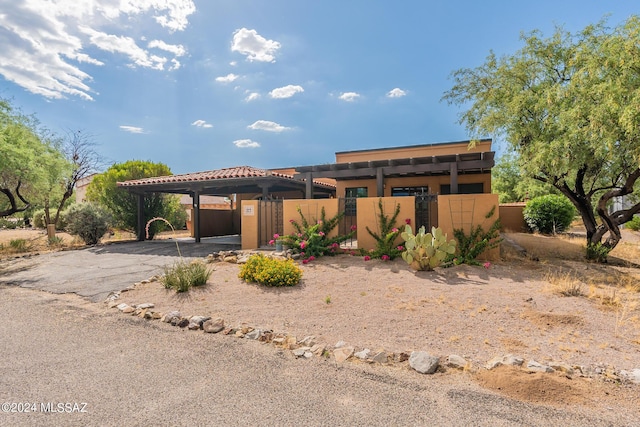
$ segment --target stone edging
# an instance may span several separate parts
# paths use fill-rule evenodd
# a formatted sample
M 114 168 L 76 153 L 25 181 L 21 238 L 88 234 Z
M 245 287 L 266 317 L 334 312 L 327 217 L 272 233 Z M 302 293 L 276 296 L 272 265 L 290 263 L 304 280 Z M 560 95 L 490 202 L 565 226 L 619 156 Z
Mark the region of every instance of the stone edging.
M 160 280 L 158 275 L 136 283 L 131 287 L 122 291 L 112 292 L 105 301 L 108 308 L 116 308 L 122 313 L 150 320 L 158 320 L 185 329 L 197 331 L 201 330 L 205 333 L 221 333 L 227 336 L 255 340 L 266 344 L 269 343 L 281 349 L 290 350 L 295 357 L 307 359 L 314 357 L 333 358 L 337 364 L 350 360 L 373 364 L 398 365 L 407 362 L 412 369 L 423 374 L 432 374 L 450 369 L 464 371 L 491 370 L 501 366 L 521 367 L 525 372 L 533 373 L 537 372 L 548 373 L 561 372 L 568 377 L 596 378 L 621 383 L 640 384 L 640 367 L 629 371 L 616 369 L 609 365 L 586 366 L 582 365 L 570 365 L 564 362 L 553 362 L 542 364 L 532 359 L 525 362 L 523 358 L 510 354 L 495 357 L 480 366 L 458 355 L 452 354 L 445 357 L 443 362 L 439 356 L 434 356 L 425 351 L 397 352 L 378 351 L 374 352 L 367 348 L 360 349 L 341 341 L 332 346 L 317 342 L 315 336 L 307 336 L 299 340 L 295 337 L 284 332 L 255 328 L 245 324 L 238 326 L 227 326 L 222 318 L 213 319 L 207 316 L 195 315 L 184 315 L 178 311 L 171 311 L 164 313 L 152 310 L 156 306 L 152 303 L 133 304 L 117 303 L 121 293 L 134 288 L 139 284 L 144 284 Z M 222 251 L 205 257 L 208 263 L 220 262 L 243 263 L 253 252 L 243 253 L 236 251 Z M 290 257 L 290 254 L 278 253 L 274 257 Z

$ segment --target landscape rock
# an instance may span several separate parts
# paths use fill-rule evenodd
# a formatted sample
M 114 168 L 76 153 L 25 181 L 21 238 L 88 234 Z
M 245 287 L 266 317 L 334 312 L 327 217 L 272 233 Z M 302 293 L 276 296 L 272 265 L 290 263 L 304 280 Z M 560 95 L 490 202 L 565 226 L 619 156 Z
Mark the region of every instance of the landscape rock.
M 180 318 L 176 324 L 175 326 L 177 326 L 181 328 L 184 328 L 188 326 L 190 322 L 189 321 L 187 318 Z
M 326 345 L 324 344 L 316 344 L 312 346 L 310 350 L 313 354 L 320 356 L 323 354 L 326 348 Z
M 181 316 L 181 313 L 178 311 L 172 311 L 167 313 L 161 318 L 161 320 L 162 322 L 167 323 L 172 323 L 172 321 L 174 318 L 178 318 L 178 320 Z
M 217 333 L 223 330 L 225 326 L 224 324 L 224 320 L 221 318 L 217 318 L 215 319 L 210 319 L 203 322 L 203 328 L 206 333 Z
M 186 327 L 190 330 L 199 330 L 201 326 L 199 323 L 189 322 L 188 326 Z
M 526 365 L 526 369 L 531 372 L 540 372 L 549 373 L 554 372 L 554 369 L 549 366 L 540 364 L 534 360 L 530 360 Z
M 129 305 L 125 303 L 121 303 L 117 305 L 116 308 L 121 311 L 128 307 L 129 307 Z
M 313 347 L 315 344 L 315 336 L 307 336 L 300 341 L 297 343 L 303 346 Z
M 552 362 L 548 365 L 556 371 L 564 372 L 565 373 L 570 376 L 574 374 L 574 370 L 573 367 L 563 362 Z
M 372 360 L 373 362 L 382 364 L 388 362 L 388 358 L 386 352 L 382 351 L 377 353 L 372 357 Z
M 130 306 L 128 306 L 120 310 L 123 313 L 129 314 L 135 312 L 135 308 Z
M 116 307 L 120 304 L 115 300 L 112 300 L 108 302 L 107 307 L 111 309 Z
M 445 366 L 456 369 L 464 370 L 467 367 L 468 363 L 463 357 L 453 354 L 448 356 L 445 362 Z
M 488 361 L 485 366 L 486 369 L 491 370 L 497 367 L 505 365 L 508 366 L 520 366 L 524 363 L 524 359 L 515 356 L 510 354 L 507 355 L 495 357 Z
M 312 355 L 312 354 L 310 351 L 310 347 L 301 347 L 294 350 L 293 351 L 294 356 L 298 357 L 304 357 L 309 358 L 305 355 L 308 353 Z
M 234 255 L 230 255 L 232 256 L 227 256 L 223 258 L 223 261 L 229 263 L 237 263 L 238 257 Z
M 198 325 L 200 327 L 202 327 L 203 323 L 206 321 L 211 319 L 211 317 L 205 316 L 193 316 L 189 318 L 190 323 L 194 323 Z
M 245 264 L 248 260 L 250 258 L 251 254 L 244 254 L 242 255 L 237 257 L 236 262 L 238 264 Z
M 352 347 L 344 346 L 340 346 L 342 347 L 336 348 L 333 352 L 333 354 L 337 363 L 341 363 L 345 361 L 350 357 L 353 355 L 355 349 Z
M 344 341 L 339 341 L 335 344 L 334 348 L 337 349 L 345 346 L 348 344 Z
M 262 334 L 262 331 L 259 329 L 255 329 L 251 331 L 247 333 L 246 332 L 245 338 L 249 339 L 258 340 Z
M 625 380 L 634 384 L 640 384 L 640 369 L 634 369 L 630 371 L 628 371 L 624 370 L 620 371 L 620 377 Z
M 439 363 L 439 358 L 431 355 L 429 353 L 422 351 L 415 351 L 410 354 L 409 360 L 409 365 L 415 370 L 420 373 L 425 374 L 433 374 L 437 370 Z
M 364 349 L 360 351 L 355 353 L 354 352 L 354 356 L 361 360 L 366 360 L 369 356 L 371 352 L 372 351 L 368 349 Z
M 136 305 L 136 309 L 145 309 L 154 308 L 155 305 L 152 303 L 142 303 L 144 304 L 140 304 Z

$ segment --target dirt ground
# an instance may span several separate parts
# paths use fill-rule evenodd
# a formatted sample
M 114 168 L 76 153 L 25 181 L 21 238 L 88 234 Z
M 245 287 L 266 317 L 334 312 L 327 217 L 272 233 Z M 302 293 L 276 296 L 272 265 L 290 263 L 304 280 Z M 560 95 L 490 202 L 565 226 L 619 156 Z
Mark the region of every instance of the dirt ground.
M 471 362 L 467 374 L 484 387 L 516 399 L 551 405 L 581 405 L 636 412 L 640 399 L 640 386 L 620 383 L 615 372 L 640 368 L 640 272 L 634 261 L 638 259 L 638 243 L 629 240 L 612 252 L 609 265 L 584 263 L 581 251 L 582 240 L 509 233 L 503 246 L 502 260 L 491 263 L 489 267 L 465 265 L 438 269 L 433 272 L 414 272 L 400 259 L 387 262 L 346 255 L 322 258 L 303 266 L 303 281 L 293 288 L 267 288 L 245 283 L 238 278 L 239 265 L 227 263 L 210 264 L 214 271 L 207 285 L 180 294 L 165 289 L 157 282 L 137 285 L 134 290 L 123 293 L 120 300 L 129 304 L 154 303 L 157 311 L 179 310 L 182 314 L 221 317 L 230 326 L 244 325 L 302 337 L 310 335 L 330 346 L 342 340 L 359 350 L 365 348 L 397 353 L 423 350 L 442 358 L 455 353 Z M 482 368 L 489 359 L 509 354 L 543 363 L 561 363 L 580 368 L 586 374 L 530 374 L 521 369 L 503 368 L 489 371 Z M 597 369 L 605 374 L 590 375 Z

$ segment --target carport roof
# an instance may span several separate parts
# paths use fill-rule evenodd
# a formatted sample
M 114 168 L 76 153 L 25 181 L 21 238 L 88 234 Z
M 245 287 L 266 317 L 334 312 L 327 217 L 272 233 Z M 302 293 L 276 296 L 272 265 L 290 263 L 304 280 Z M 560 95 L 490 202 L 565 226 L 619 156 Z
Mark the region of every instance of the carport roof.
M 304 189 L 306 184 L 304 180 L 297 179 L 292 175 L 274 171 L 246 166 L 233 167 L 201 172 L 146 178 L 121 182 L 116 183 L 119 187 L 123 187 L 133 192 L 160 192 L 188 194 L 193 191 L 198 191 L 204 194 L 220 194 L 224 195 L 235 193 L 259 193 L 263 191 L 263 187 L 268 186 L 270 192 L 298 189 Z M 331 191 L 335 189 L 334 185 L 314 180 L 315 191 Z

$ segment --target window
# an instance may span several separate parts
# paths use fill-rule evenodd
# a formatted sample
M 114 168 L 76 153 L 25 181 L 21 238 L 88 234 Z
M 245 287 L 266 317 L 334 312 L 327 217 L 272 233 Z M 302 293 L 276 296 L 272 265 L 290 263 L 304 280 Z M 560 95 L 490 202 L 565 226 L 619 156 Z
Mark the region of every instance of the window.
M 470 184 L 458 184 L 458 194 L 480 194 L 484 193 L 484 188 L 483 183 L 472 183 Z M 451 194 L 451 189 L 449 184 L 440 186 L 440 194 L 447 195 Z
M 391 192 L 391 196 L 406 196 L 425 195 L 429 194 L 429 188 L 426 186 L 420 186 L 418 187 L 393 187 Z
M 353 187 L 351 188 L 346 188 L 346 192 L 345 197 L 349 198 L 352 197 L 368 197 L 368 188 L 366 187 Z

